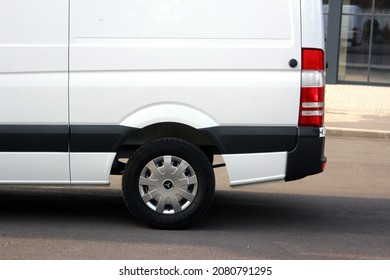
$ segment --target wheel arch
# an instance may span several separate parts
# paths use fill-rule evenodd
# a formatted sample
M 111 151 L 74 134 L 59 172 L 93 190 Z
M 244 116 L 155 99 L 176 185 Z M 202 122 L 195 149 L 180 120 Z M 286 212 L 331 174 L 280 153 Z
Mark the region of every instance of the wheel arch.
M 151 104 L 146 107 L 140 108 L 131 113 L 120 122 L 121 127 L 133 128 L 131 132 L 121 139 L 117 146 L 116 150 L 117 154 L 116 159 L 113 164 L 113 174 L 118 173 L 122 173 L 123 166 L 117 161 L 121 158 L 129 158 L 136 149 L 145 144 L 155 139 L 167 137 L 178 138 L 187 141 L 200 148 L 212 162 L 214 154 L 219 154 L 218 142 L 202 129 L 219 126 L 217 121 L 204 112 L 187 104 L 173 103 L 158 103 Z M 120 166 L 118 170 L 114 171 L 118 162 Z
M 121 126 L 138 128 L 144 128 L 154 124 L 163 123 L 179 123 L 187 125 L 196 129 L 217 126 L 218 124 L 211 116 L 200 110 L 192 107 L 186 104 L 167 103 L 159 104 L 151 104 L 146 107 L 138 109 L 127 116 L 120 123 Z
M 214 154 L 220 153 L 217 144 L 210 136 L 199 129 L 193 127 L 186 124 L 174 122 L 160 122 L 138 129 L 126 138 L 121 145 L 118 152 L 118 158 L 124 157 L 128 157 L 139 147 L 153 140 L 166 137 L 177 138 L 187 141 L 198 147 L 211 159 Z

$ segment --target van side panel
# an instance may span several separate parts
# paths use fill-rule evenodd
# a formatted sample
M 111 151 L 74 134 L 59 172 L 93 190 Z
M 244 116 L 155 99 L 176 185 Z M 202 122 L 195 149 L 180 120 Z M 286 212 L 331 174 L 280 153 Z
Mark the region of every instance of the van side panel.
M 0 0 L 0 100 L 0 181 L 10 183 L 70 183 L 70 178 L 68 144 L 69 139 L 68 118 L 68 36 L 69 0 Z
M 70 126 L 127 126 L 133 129 L 141 129 L 153 123 L 176 122 L 207 131 L 211 128 L 280 127 L 284 134 L 285 128 L 296 128 L 298 123 L 300 88 L 301 35 L 300 28 L 300 2 L 296 0 L 249 0 L 244 2 L 240 0 L 189 0 L 185 1 L 165 0 L 116 0 L 89 0 L 79 1 L 71 0 L 70 53 Z M 255 174 L 256 170 L 241 175 L 237 173 L 231 178 L 237 183 L 248 182 L 254 177 L 258 181 L 264 178 L 283 178 L 285 171 L 286 159 L 284 150 L 264 156 L 256 156 L 256 162 L 265 164 L 275 155 L 273 161 L 277 167 L 278 172 Z M 228 169 L 230 173 L 248 157 L 244 156 L 229 157 Z M 299 62 L 296 68 L 289 67 L 291 58 Z M 83 153 L 83 161 L 88 157 L 88 153 Z M 76 163 L 71 154 L 71 165 Z
M 103 124 L 114 125 L 123 123 L 138 128 L 142 128 L 156 120 L 156 113 L 159 117 L 159 122 L 176 120 L 179 110 L 166 110 L 160 111 L 159 108 L 174 106 L 186 107 L 188 111 L 195 111 L 204 116 L 202 120 L 192 118 L 192 113 L 179 116 L 185 124 L 199 128 L 205 128 L 205 126 L 224 125 L 296 126 L 298 120 L 300 75 L 300 71 L 274 70 L 270 71 L 262 70 L 198 70 L 168 71 L 142 70 L 130 71 L 94 71 L 72 72 L 70 79 L 71 125 L 92 124 L 98 125 Z M 144 115 L 148 114 L 149 118 L 138 119 L 139 114 Z M 158 110 L 153 114 L 147 113 L 154 109 Z
M 324 36 L 324 32 L 318 32 L 324 30 L 323 9 L 323 5 L 321 0 L 301 0 L 301 12 L 303 16 L 302 19 L 302 48 L 315 48 L 324 50 L 325 39 Z
M 0 180 L 2 184 L 67 184 L 70 182 L 69 175 L 69 153 L 25 152 L 0 152 Z
M 276 1 L 258 0 L 246 0 L 244 5 L 241 0 L 188 0 L 184 1 L 170 0 L 118 0 L 114 1 L 106 0 L 71 0 L 72 12 L 72 20 L 81 20 L 83 24 L 74 29 L 72 37 L 79 38 L 130 38 L 173 39 L 251 39 L 255 38 L 264 39 L 286 39 L 291 37 L 291 29 L 279 24 L 286 24 L 292 15 L 291 5 L 299 5 L 299 1 L 281 0 Z
M 68 0 L 0 0 L 0 24 L 1 28 L 0 45 L 0 73 L 42 72 L 57 71 L 68 71 Z
M 300 60 L 300 1 L 286 0 L 275 1 L 257 0 L 246 1 L 245 5 L 239 0 L 221 0 L 217 1 L 197 0 L 180 1 L 86 0 L 71 2 L 70 82 L 71 124 L 99 123 L 118 124 L 145 107 L 163 103 L 168 104 L 179 104 L 203 112 L 218 124 L 273 125 L 297 125 L 300 78 L 299 68 L 290 69 L 289 59 Z M 232 114 L 233 109 L 246 110 L 247 114 Z M 214 106 L 217 101 L 223 101 L 223 106 Z M 167 111 L 167 118 L 172 118 Z

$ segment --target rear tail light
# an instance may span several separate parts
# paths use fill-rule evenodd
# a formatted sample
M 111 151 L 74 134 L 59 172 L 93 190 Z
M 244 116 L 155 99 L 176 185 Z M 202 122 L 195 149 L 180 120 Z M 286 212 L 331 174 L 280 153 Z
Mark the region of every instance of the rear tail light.
M 299 126 L 313 126 L 318 127 L 323 126 L 324 118 L 324 105 L 325 83 L 325 71 L 324 54 L 323 50 L 317 49 L 302 49 L 302 77 L 301 96 L 300 107 Z

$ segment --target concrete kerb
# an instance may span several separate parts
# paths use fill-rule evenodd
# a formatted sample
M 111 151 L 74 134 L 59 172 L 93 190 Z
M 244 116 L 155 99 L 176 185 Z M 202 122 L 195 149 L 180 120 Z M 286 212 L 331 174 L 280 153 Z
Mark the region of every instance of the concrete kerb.
M 366 130 L 358 129 L 344 128 L 326 127 L 326 134 L 327 136 L 352 138 L 363 138 L 376 139 L 389 140 L 390 138 L 390 131 L 374 130 Z

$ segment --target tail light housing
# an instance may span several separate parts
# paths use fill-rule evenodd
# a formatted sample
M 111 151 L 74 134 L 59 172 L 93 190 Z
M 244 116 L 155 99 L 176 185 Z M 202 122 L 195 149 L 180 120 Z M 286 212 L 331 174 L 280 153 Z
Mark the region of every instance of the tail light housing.
M 299 126 L 310 126 L 319 127 L 323 126 L 324 120 L 324 106 L 325 84 L 325 63 L 323 50 L 319 49 L 302 49 L 302 78 L 299 122 Z

